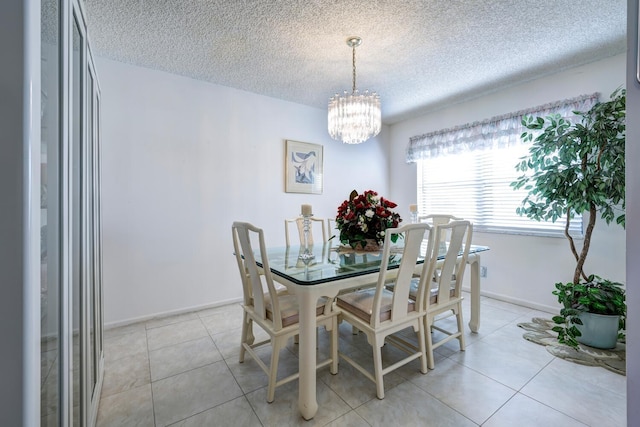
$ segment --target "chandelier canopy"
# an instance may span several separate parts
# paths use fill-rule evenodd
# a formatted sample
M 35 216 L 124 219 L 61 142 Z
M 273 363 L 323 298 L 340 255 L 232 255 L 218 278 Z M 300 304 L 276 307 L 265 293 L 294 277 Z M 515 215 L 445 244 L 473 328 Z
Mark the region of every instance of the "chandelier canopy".
M 336 94 L 330 98 L 328 106 L 328 131 L 332 138 L 348 144 L 359 144 L 378 134 L 381 128 L 381 106 L 379 94 L 367 90 L 361 94 L 356 88 L 356 73 L 355 48 L 362 43 L 361 38 L 354 36 L 347 39 L 346 44 L 352 48 L 352 76 L 352 91 L 349 95 L 346 90 L 342 95 Z

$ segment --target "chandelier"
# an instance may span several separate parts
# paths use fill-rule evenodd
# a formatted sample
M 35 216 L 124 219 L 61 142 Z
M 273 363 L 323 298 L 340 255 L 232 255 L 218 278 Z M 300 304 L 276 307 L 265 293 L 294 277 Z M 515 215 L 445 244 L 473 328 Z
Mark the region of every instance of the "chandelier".
M 344 91 L 343 95 L 336 94 L 330 98 L 328 106 L 328 130 L 330 135 L 334 140 L 338 140 L 348 144 L 359 144 L 378 134 L 381 128 L 381 110 L 380 97 L 375 92 L 369 93 L 368 89 L 361 95 L 356 88 L 356 71 L 355 50 L 362 42 L 361 38 L 356 36 L 347 38 L 346 44 L 352 48 L 352 62 L 353 66 L 352 89 L 351 95 Z

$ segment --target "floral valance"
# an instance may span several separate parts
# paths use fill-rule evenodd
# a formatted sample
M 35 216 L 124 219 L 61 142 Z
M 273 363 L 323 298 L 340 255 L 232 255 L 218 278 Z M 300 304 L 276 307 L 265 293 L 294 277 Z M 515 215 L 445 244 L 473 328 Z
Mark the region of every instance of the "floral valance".
M 559 114 L 564 118 L 571 119 L 575 117 L 573 111 L 587 111 L 597 102 L 599 93 L 594 93 L 589 95 L 583 95 L 575 98 L 563 100 L 484 120 L 411 137 L 407 151 L 406 163 L 412 163 L 418 160 L 469 151 L 492 148 L 502 148 L 521 143 L 521 135 L 524 129 L 521 123 L 523 116 L 530 115 L 545 117 L 550 114 Z

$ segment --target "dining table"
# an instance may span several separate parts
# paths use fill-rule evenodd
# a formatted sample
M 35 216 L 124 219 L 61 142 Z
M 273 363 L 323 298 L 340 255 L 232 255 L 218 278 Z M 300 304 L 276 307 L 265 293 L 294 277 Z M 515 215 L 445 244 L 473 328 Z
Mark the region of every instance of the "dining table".
M 306 247 L 302 246 L 269 247 L 266 253 L 274 281 L 284 285 L 289 292 L 297 296 L 299 313 L 299 396 L 298 407 L 303 418 L 308 420 L 314 417 L 318 409 L 316 394 L 316 303 L 320 297 L 334 297 L 341 291 L 375 285 L 380 270 L 382 251 L 365 252 L 334 244 L 330 241 Z M 486 246 L 471 245 L 467 261 L 470 268 L 470 295 L 471 309 L 469 325 L 472 332 L 477 333 L 480 326 L 480 254 L 490 249 Z M 402 246 L 391 247 L 387 275 L 392 279 L 402 257 Z M 441 242 L 440 252 L 443 259 L 446 252 L 446 242 Z M 416 273 L 420 272 L 424 258 L 420 258 L 416 266 Z M 262 267 L 259 251 L 256 255 L 256 262 Z

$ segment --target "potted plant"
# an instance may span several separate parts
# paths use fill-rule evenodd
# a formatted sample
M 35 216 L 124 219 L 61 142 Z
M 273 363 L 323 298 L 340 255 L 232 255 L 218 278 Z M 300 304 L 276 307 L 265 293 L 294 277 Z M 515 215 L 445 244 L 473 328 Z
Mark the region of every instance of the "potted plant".
M 593 275 L 587 276 L 583 269 L 590 246 L 592 235 L 598 215 L 608 224 L 614 221 L 625 227 L 625 135 L 626 91 L 618 88 L 607 102 L 598 102 L 587 112 L 574 112 L 581 120 L 574 123 L 555 114 L 544 118 L 527 116 L 521 122 L 529 131 L 522 133 L 522 140 L 532 143 L 528 153 L 515 168 L 522 173 L 511 185 L 514 189 L 525 188 L 529 192 L 516 212 L 538 221 L 565 219 L 565 234 L 576 263 L 572 282 L 566 284 L 558 283 L 554 292 L 563 306 L 559 316 L 554 317 L 559 340 L 573 346 L 578 345 L 575 339 L 583 333 L 573 326 L 584 323 L 576 312 L 588 312 L 594 308 L 587 300 L 597 295 L 598 304 L 611 305 L 610 297 L 619 303 L 618 294 L 612 289 L 623 289 Z M 579 252 L 569 230 L 570 220 L 576 215 L 588 216 L 582 247 Z M 614 310 L 626 314 L 626 310 Z
M 560 316 L 554 316 L 553 320 L 556 325 L 553 330 L 558 333 L 559 342 L 575 347 L 580 343 L 599 348 L 614 348 L 618 340 L 624 340 L 624 332 L 618 332 L 626 330 L 626 313 L 625 292 L 621 284 L 602 279 L 592 274 L 585 283 L 556 283 L 554 292 L 562 306 Z

